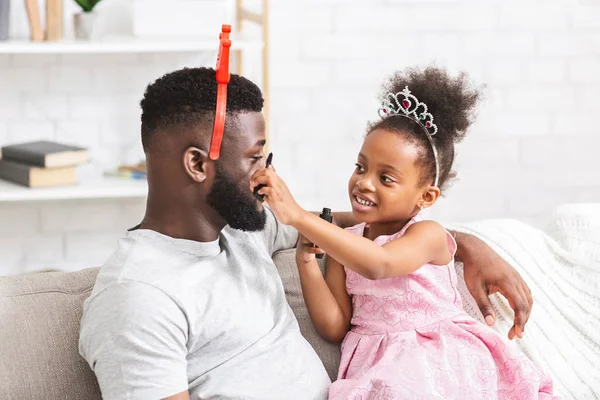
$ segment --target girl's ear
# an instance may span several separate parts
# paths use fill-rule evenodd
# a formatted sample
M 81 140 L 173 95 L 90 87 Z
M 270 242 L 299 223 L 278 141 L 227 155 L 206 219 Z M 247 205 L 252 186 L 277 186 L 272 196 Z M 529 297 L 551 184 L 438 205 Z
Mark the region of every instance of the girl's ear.
M 421 198 L 419 201 L 418 206 L 421 210 L 433 206 L 441 194 L 440 188 L 433 186 L 428 186 L 422 194 Z

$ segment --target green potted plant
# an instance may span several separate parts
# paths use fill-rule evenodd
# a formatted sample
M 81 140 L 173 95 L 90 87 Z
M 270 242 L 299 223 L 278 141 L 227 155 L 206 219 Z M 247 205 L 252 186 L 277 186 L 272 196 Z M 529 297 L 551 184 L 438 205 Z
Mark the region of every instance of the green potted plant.
M 101 0 L 74 0 L 81 8 L 82 12 L 74 14 L 74 34 L 77 39 L 93 39 L 96 27 L 97 14 L 93 12 L 94 8 Z

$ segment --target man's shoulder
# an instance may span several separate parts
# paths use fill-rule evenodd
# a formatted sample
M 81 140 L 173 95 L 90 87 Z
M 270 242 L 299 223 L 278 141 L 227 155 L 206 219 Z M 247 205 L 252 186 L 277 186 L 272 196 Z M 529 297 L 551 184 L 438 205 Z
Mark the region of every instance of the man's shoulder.
M 130 308 L 135 310 L 142 306 L 146 307 L 154 302 L 162 302 L 177 303 L 173 296 L 162 288 L 147 282 L 135 280 L 123 279 L 119 280 L 97 281 L 93 291 L 86 303 L 104 304 L 111 303 L 118 304 L 119 310 L 126 311 Z
M 118 241 L 117 248 L 102 266 L 99 271 L 91 297 L 95 298 L 101 295 L 109 300 L 111 296 L 117 296 L 125 298 L 134 302 L 137 295 L 139 298 L 142 294 L 160 292 L 169 297 L 173 297 L 169 288 L 172 279 L 173 269 L 170 264 L 177 262 L 159 247 L 154 246 L 134 231 L 129 233 Z

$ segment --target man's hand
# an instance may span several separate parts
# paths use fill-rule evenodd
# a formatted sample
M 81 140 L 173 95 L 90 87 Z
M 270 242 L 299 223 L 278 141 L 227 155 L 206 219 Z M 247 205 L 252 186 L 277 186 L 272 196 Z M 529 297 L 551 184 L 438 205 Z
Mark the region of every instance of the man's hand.
M 510 266 L 505 260 L 496 253 L 486 244 L 474 236 L 457 233 L 456 238 L 458 244 L 457 259 L 463 262 L 465 282 L 471 294 L 476 301 L 488 325 L 493 325 L 495 321 L 495 313 L 489 298 L 491 294 L 498 292 L 504 296 L 515 313 L 514 323 L 508 334 L 510 340 L 516 336 L 522 339 L 523 331 L 531 312 L 533 301 L 529 287 L 515 269 Z

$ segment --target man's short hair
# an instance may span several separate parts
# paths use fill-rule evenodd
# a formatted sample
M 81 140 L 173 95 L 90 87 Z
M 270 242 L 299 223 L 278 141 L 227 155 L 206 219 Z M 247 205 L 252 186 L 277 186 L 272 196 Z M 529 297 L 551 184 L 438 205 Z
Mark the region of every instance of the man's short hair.
M 212 133 L 212 126 L 214 119 L 216 104 L 217 85 L 214 68 L 186 68 L 166 74 L 148 86 L 140 103 L 142 111 L 141 122 L 141 128 L 142 144 L 145 152 L 150 149 L 153 136 L 160 131 L 176 128 L 186 128 L 205 125 Z M 226 128 L 233 127 L 231 117 L 240 112 L 261 112 L 264 102 L 261 91 L 256 84 L 247 79 L 236 74 L 231 74 L 227 92 L 226 121 Z

